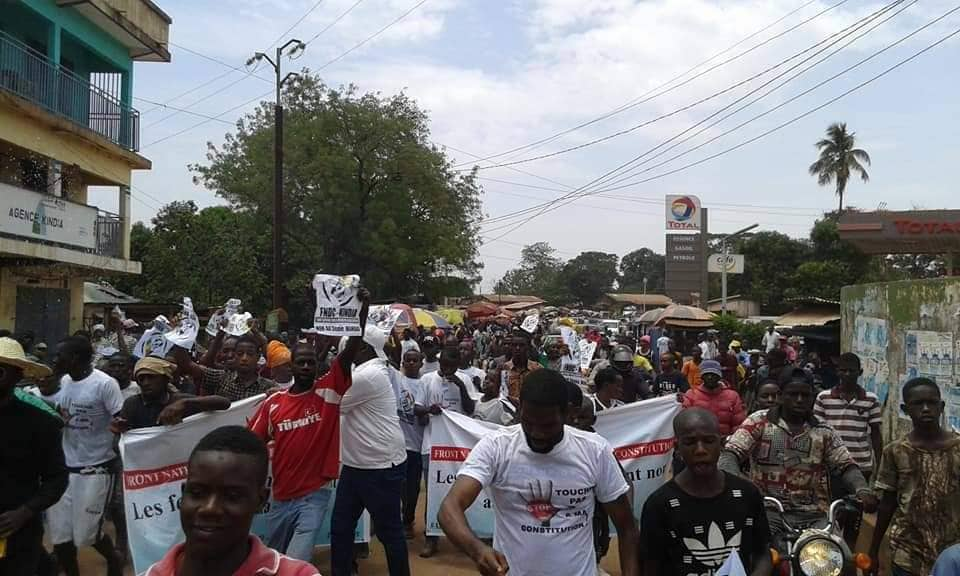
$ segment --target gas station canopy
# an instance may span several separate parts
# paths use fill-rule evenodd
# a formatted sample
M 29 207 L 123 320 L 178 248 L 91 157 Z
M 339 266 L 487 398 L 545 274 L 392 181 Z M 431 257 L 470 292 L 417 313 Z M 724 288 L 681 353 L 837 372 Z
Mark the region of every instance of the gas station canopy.
M 923 254 L 943 254 L 960 253 L 960 210 L 926 210 L 924 211 L 909 211 L 847 212 L 842 214 L 838 222 L 838 231 L 841 239 L 850 242 L 866 254 L 895 254 L 900 253 Z

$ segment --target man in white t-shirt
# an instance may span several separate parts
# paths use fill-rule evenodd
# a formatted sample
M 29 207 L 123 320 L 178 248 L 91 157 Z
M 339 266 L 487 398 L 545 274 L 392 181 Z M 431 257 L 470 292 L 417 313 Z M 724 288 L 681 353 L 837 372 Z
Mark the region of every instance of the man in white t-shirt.
M 403 329 L 403 334 L 401 342 L 401 353 L 404 354 L 411 350 L 420 351 L 420 347 L 413 335 L 413 331 L 409 328 Z
M 671 339 L 665 331 L 664 334 L 658 338 L 656 342 L 658 353 L 658 357 L 669 352 L 670 350 Z
M 114 448 L 115 437 L 110 428 L 111 422 L 121 412 L 124 400 L 119 384 L 105 373 L 92 367 L 94 351 L 91 342 L 81 335 L 64 339 L 58 347 L 55 372 L 63 375 L 55 400 L 64 421 L 63 448 L 69 479 L 67 490 L 57 504 L 47 510 L 47 531 L 60 565 L 69 576 L 78 574 L 77 546 L 92 546 L 107 560 L 107 576 L 121 576 L 122 560 L 111 539 L 101 531 L 103 517 L 112 497 L 120 463 Z
M 466 383 L 471 396 L 475 399 L 482 395 L 483 383 L 486 375 L 484 370 L 474 365 L 476 354 L 475 342 L 466 340 L 459 343 L 460 362 L 459 371 L 467 375 L 468 379 Z
M 475 410 L 475 403 L 466 384 L 470 377 L 458 369 L 461 363 L 459 348 L 447 347 L 441 353 L 438 371 L 427 374 L 422 378 L 423 394 L 418 406 L 421 410 L 426 409 L 429 415 L 438 415 L 441 409 L 459 413 L 472 417 Z M 438 536 L 426 536 L 424 549 L 419 555 L 427 559 L 436 553 L 438 545 Z M 425 442 L 422 451 L 422 458 L 425 486 L 428 486 L 430 451 L 431 447 L 429 442 Z M 429 438 L 430 428 L 428 424 L 427 433 Z
M 331 537 L 332 572 L 336 575 L 352 573 L 354 535 L 357 523 L 364 509 L 369 511 L 378 537 L 384 548 L 390 576 L 408 576 L 410 572 L 401 515 L 401 504 L 406 472 L 406 456 L 405 441 L 398 416 L 397 397 L 391 379 L 391 368 L 387 362 L 384 350 L 386 335 L 374 326 L 367 324 L 364 335 L 365 347 L 356 357 L 351 386 L 340 400 L 341 422 L 341 469 L 332 516 Z
M 766 353 L 768 353 L 773 350 L 779 348 L 781 335 L 776 331 L 775 326 L 771 324 L 763 335 L 761 343 Z
M 485 437 L 475 446 L 460 470 L 455 483 L 441 505 L 439 521 L 447 537 L 470 556 L 482 574 L 562 574 L 566 576 L 594 576 L 598 573 L 593 552 L 593 517 L 596 500 L 601 502 L 617 529 L 622 575 L 629 576 L 639 575 L 636 545 L 639 535 L 628 498 L 629 487 L 615 459 L 610 444 L 600 436 L 564 425 L 569 407 L 565 380 L 557 371 L 539 370 L 527 374 L 520 391 L 520 426 L 507 427 Z M 494 500 L 495 527 L 493 547 L 486 545 L 474 535 L 466 521 L 465 511 L 485 488 Z

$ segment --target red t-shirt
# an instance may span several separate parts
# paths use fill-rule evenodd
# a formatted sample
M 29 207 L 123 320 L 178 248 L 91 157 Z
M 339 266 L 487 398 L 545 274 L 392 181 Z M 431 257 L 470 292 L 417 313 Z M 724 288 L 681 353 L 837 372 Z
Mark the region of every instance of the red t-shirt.
M 297 394 L 286 391 L 275 393 L 265 400 L 249 423 L 249 428 L 266 442 L 274 442 L 272 453 L 273 499 L 282 501 L 294 499 L 315 491 L 339 475 L 340 453 L 340 399 L 351 385 L 350 371 L 344 371 L 338 358 L 333 363 L 328 373 L 318 379 L 311 390 Z

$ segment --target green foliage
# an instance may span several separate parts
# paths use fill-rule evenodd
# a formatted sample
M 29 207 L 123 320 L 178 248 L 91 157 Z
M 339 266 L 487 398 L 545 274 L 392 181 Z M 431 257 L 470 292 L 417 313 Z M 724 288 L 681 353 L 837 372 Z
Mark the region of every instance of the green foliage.
M 428 116 L 405 94 L 383 97 L 378 94 L 359 94 L 354 87 L 335 90 L 324 85 L 319 77 L 304 70 L 300 78 L 287 85 L 284 95 L 284 212 L 286 221 L 284 262 L 286 283 L 293 309 L 306 310 L 310 307 L 304 287 L 315 272 L 358 273 L 377 298 L 399 298 L 418 293 L 431 300 L 458 293 L 478 280 L 477 248 L 479 239 L 480 191 L 474 173 L 455 173 L 444 152 L 429 142 Z M 191 165 L 196 180 L 228 201 L 237 211 L 248 213 L 261 223 L 262 234 L 269 236 L 273 201 L 273 161 L 274 113 L 272 105 L 265 103 L 238 122 L 236 134 L 227 134 L 222 145 L 208 144 L 207 164 Z M 263 275 L 272 265 L 268 256 L 260 269 Z
M 599 252 L 583 252 L 565 265 L 560 275 L 560 282 L 568 290 L 572 300 L 583 306 L 592 306 L 599 300 L 602 295 L 612 290 L 613 284 L 618 278 L 617 268 L 618 258 L 616 254 L 610 254 Z
M 808 169 L 810 175 L 817 177 L 819 185 L 824 186 L 834 182 L 836 193 L 839 199 L 839 212 L 844 211 L 843 198 L 846 187 L 852 173 L 859 174 L 863 182 L 868 182 L 869 176 L 864 165 L 870 166 L 871 160 L 866 150 L 855 148 L 856 142 L 855 133 L 847 131 L 846 123 L 834 123 L 829 126 L 826 131 L 827 138 L 818 141 L 815 145 L 819 151 L 819 158 Z
M 620 269 L 621 273 L 620 284 L 621 291 L 627 293 L 641 293 L 643 289 L 643 279 L 647 278 L 647 293 L 663 293 L 665 278 L 665 256 L 657 253 L 647 248 L 641 248 L 625 255 L 620 262 Z
M 746 267 L 743 274 L 728 276 L 728 294 L 737 294 L 759 302 L 763 310 L 769 313 L 777 313 L 785 311 L 790 308 L 784 301 L 786 291 L 789 287 L 788 279 L 801 264 L 810 258 L 810 248 L 805 242 L 793 239 L 779 232 L 761 232 L 742 238 L 738 238 L 731 249 L 731 253 L 745 254 Z
M 724 316 L 717 316 L 714 322 L 714 327 L 719 333 L 719 338 L 722 343 L 729 343 L 733 338 L 737 334 L 745 351 L 751 348 L 759 348 L 762 340 L 763 334 L 769 323 L 755 323 L 747 322 L 729 314 Z
M 152 229 L 139 223 L 131 229 L 131 251 L 133 259 L 142 261 L 143 275 L 122 277 L 115 284 L 117 288 L 131 293 L 144 300 L 174 302 L 185 296 L 190 296 L 198 307 L 222 305 L 230 297 L 241 298 L 247 308 L 264 311 L 269 305 L 269 274 L 263 272 L 269 266 L 264 257 L 269 243 L 269 231 L 251 213 L 234 211 L 222 206 L 199 209 L 192 201 L 168 203 L 152 220 Z
M 559 297 L 558 277 L 563 267 L 563 262 L 555 255 L 557 251 L 545 242 L 538 242 L 522 248 L 520 266 L 507 272 L 504 276 L 495 286 L 495 292 L 503 294 L 529 294 L 538 295 L 549 301 L 556 301 Z

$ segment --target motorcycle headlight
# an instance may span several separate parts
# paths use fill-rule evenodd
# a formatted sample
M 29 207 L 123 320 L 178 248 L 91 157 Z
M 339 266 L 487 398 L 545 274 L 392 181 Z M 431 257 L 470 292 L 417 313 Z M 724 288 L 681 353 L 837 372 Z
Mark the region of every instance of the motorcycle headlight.
M 816 538 L 803 544 L 796 556 L 800 571 L 805 576 L 839 576 L 843 570 L 844 562 L 843 552 L 839 544 L 831 540 L 823 538 Z

